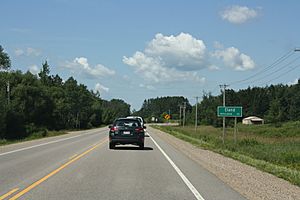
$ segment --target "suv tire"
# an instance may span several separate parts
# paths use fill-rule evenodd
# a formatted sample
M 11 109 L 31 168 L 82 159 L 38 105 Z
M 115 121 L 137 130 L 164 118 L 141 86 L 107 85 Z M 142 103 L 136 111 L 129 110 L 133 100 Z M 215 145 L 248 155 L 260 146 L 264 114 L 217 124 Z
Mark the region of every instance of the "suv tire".
M 144 143 L 140 143 L 139 146 L 140 149 L 144 149 Z
M 115 147 L 115 143 L 114 145 L 111 141 L 109 144 L 109 149 L 114 149 Z

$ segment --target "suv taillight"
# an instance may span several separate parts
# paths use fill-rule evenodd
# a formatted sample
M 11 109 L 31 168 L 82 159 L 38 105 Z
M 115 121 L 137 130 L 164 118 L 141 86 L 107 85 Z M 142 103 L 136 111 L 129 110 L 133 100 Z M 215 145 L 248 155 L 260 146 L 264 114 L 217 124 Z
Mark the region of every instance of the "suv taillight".
M 109 130 L 113 132 L 118 131 L 118 128 L 114 126 L 115 127 L 113 127 Z
M 144 131 L 144 129 L 142 128 L 136 128 L 135 131 L 139 133 Z

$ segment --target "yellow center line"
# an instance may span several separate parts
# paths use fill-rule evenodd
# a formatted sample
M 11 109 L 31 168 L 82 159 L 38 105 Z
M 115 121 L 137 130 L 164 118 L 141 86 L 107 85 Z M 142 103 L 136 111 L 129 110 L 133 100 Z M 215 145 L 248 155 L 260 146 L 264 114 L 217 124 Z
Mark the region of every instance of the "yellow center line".
M 14 188 L 16 189 L 13 189 L 0 197 L 0 200 L 4 200 L 5 198 L 9 196 L 15 192 L 19 190 L 19 188 Z
M 43 182 L 60 171 L 65 168 L 72 163 L 76 161 L 96 148 L 103 144 L 107 141 L 107 138 L 105 139 L 86 151 L 79 155 L 74 158 L 61 166 L 50 173 L 34 183 L 18 193 L 11 198 L 10 199 L 10 200 L 14 200 L 29 192 L 31 190 L 36 187 Z
M 79 154 L 76 154 L 70 157 L 68 158 L 71 159 L 72 159 L 78 155 Z

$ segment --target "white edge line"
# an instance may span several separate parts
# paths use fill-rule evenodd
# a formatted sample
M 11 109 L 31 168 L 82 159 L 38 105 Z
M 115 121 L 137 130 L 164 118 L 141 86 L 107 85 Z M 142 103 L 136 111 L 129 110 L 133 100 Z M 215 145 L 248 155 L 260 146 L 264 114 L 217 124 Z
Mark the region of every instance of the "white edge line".
M 149 135 L 151 139 L 161 152 L 166 158 L 171 165 L 175 170 L 184 182 L 194 195 L 195 196 L 197 200 L 205 200 L 197 190 L 188 179 L 183 173 L 170 158 L 164 151 L 157 143 L 152 137 L 153 136 Z
M 31 149 L 33 148 L 42 146 L 50 144 L 59 142 L 71 139 L 82 136 L 92 134 L 96 132 L 92 132 L 90 133 L 82 134 L 82 133 L 79 135 L 74 136 L 66 138 L 64 138 L 57 140 L 49 142 L 36 145 L 22 148 L 20 149 L 18 149 L 11 151 L 3 153 L 0 153 L 0 157 L 1 156 L 17 152 L 26 150 Z

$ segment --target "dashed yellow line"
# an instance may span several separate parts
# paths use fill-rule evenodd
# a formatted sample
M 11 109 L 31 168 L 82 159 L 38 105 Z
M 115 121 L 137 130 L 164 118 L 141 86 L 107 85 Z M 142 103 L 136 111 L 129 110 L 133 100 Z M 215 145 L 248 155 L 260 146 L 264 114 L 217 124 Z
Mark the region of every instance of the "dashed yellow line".
M 5 194 L 1 196 L 0 195 L 0 200 L 3 200 L 7 197 L 13 194 L 14 193 L 20 189 L 18 188 L 14 188 L 16 189 L 13 189 Z
M 39 180 L 34 183 L 18 193 L 11 198 L 10 199 L 10 200 L 14 200 L 17 199 L 23 195 L 27 193 L 31 190 L 36 187 L 40 184 L 45 181 L 49 178 L 57 173 L 68 166 L 69 165 L 76 161 L 90 152 L 106 142 L 107 140 L 107 138 L 102 141 L 98 143 L 94 146 L 81 154 L 75 157 L 69 161 L 53 171 Z

